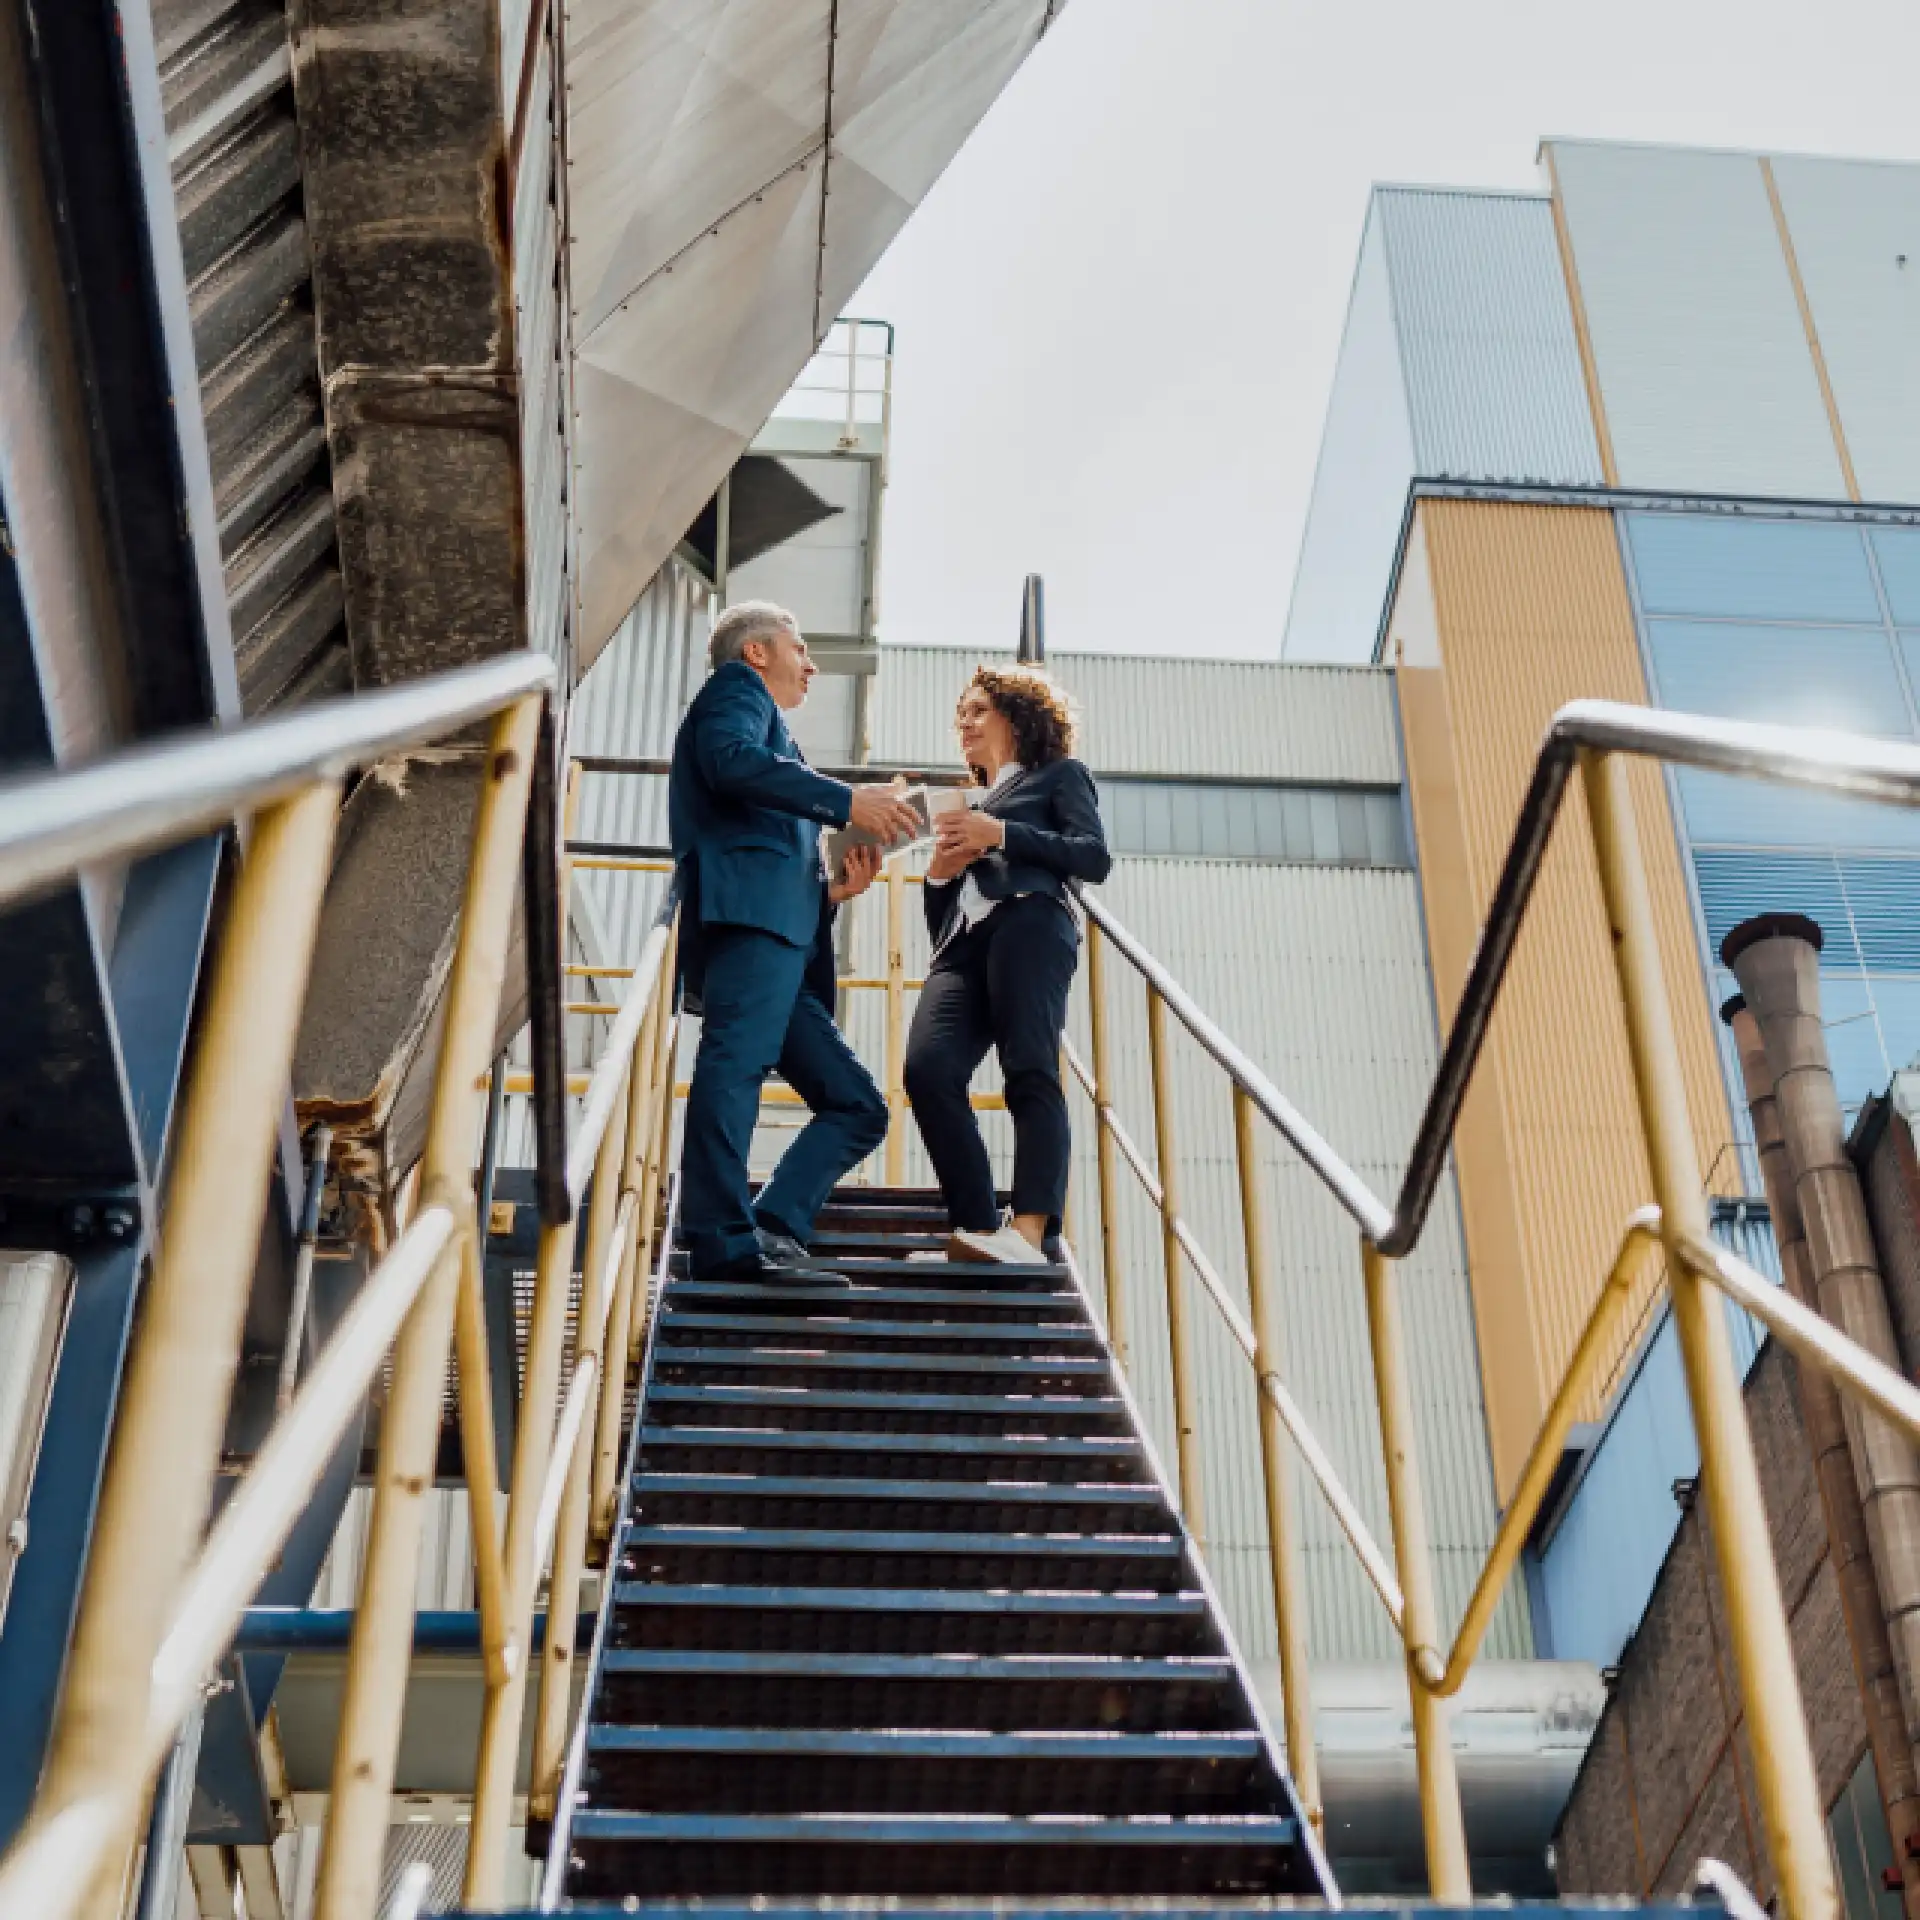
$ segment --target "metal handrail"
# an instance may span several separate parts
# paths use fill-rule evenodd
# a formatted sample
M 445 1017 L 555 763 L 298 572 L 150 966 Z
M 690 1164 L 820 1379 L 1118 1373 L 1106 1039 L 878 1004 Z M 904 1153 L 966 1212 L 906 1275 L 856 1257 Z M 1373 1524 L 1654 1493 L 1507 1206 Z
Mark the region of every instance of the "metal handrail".
M 140 1334 L 130 1359 L 52 1749 L 26 1833 L 0 1867 L 0 1911 L 56 1917 L 111 1897 L 150 1781 L 391 1350 L 393 1368 L 362 1610 L 357 1616 L 341 1747 L 354 1729 L 354 1689 L 381 1698 L 388 1740 L 374 1727 L 350 1777 L 380 1818 L 347 1875 L 377 1868 L 398 1727 L 396 1700 L 372 1667 L 392 1660 L 396 1557 L 412 1554 L 450 1345 L 460 1353 L 462 1436 L 476 1486 L 491 1476 L 491 1427 L 469 1169 L 476 1070 L 490 1054 L 518 890 L 529 918 L 529 964 L 561 982 L 543 918 L 557 898 L 539 757 L 552 739 L 545 706 L 555 672 L 546 658 L 519 654 L 425 681 L 211 734 L 174 738 L 93 766 L 0 787 L 0 904 L 28 898 L 99 862 L 120 862 L 250 818 L 252 828 L 206 988 Z M 479 804 L 431 1101 L 417 1215 L 383 1259 L 267 1435 L 245 1480 L 201 1543 L 202 1484 L 218 1467 L 220 1414 L 239 1359 L 239 1332 L 346 775 L 481 722 Z M 503 1630 L 501 1560 L 489 1494 L 474 1515 L 475 1578 L 490 1672 L 514 1667 L 518 1648 Z M 138 1575 L 174 1582 L 167 1618 L 155 1620 Z M 542 1107 L 565 1097 L 542 1073 Z M 337 1767 L 334 1830 L 344 1824 Z
M 1763 1801 L 1788 1911 L 1801 1920 L 1833 1911 L 1812 1766 L 1752 1452 L 1720 1318 L 1700 1310 L 1700 1282 L 1738 1303 L 1858 1401 L 1920 1439 L 1920 1391 L 1709 1238 L 1623 755 L 1909 807 L 1920 806 L 1920 749 L 1858 737 L 1580 700 L 1557 712 L 1541 744 L 1398 1193 L 1391 1209 L 1093 892 L 1086 892 L 1094 1054 L 1091 1070 L 1068 1044 L 1064 1056 L 1096 1107 L 1110 1344 L 1124 1362 L 1127 1346 L 1112 1219 L 1112 1149 L 1117 1148 L 1161 1216 L 1182 1504 L 1197 1533 L 1200 1502 L 1179 1262 L 1191 1267 L 1258 1375 L 1288 1746 L 1311 1808 L 1317 1791 L 1288 1497 L 1272 1434 L 1285 1428 L 1389 1610 L 1407 1652 L 1431 1883 L 1437 1899 L 1463 1899 L 1471 1892 L 1457 1781 L 1442 1705 L 1463 1683 L 1550 1485 L 1579 1403 L 1638 1284 L 1647 1247 L 1664 1246 L 1695 1408 L 1743 1698 L 1755 1726 Z M 1583 778 L 1659 1205 L 1631 1216 L 1610 1273 L 1560 1380 L 1444 1661 L 1413 1439 L 1412 1401 L 1391 1264 L 1417 1246 L 1567 787 L 1576 770 Z M 1249 1117 L 1257 1112 L 1279 1132 L 1359 1227 L 1400 1591 L 1379 1579 L 1384 1559 L 1299 1411 L 1277 1393 Z M 1243 1314 L 1177 1208 L 1162 1012 L 1169 1009 L 1234 1087 L 1252 1319 Z M 1101 951 L 1110 942 L 1147 983 L 1158 1172 L 1116 1116 L 1108 1093 Z
M 235 817 L 278 803 L 313 785 L 441 739 L 449 733 L 485 719 L 520 697 L 551 692 L 556 680 L 551 660 L 523 651 L 419 681 L 262 719 L 238 727 L 177 735 L 94 764 L 0 783 L 0 906 L 11 905 L 66 880 L 84 866 L 139 857 L 226 825 Z

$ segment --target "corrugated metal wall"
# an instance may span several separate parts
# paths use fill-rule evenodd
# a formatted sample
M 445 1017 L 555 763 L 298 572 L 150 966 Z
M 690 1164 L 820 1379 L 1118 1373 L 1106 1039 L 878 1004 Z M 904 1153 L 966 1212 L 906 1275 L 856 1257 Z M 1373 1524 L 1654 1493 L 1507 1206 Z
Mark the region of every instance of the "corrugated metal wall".
M 1375 191 L 1376 214 L 1383 227 L 1395 318 L 1412 426 L 1415 469 L 1422 477 L 1594 485 L 1604 480 L 1550 201 L 1546 196 L 1384 188 Z
M 1761 164 L 1753 154 L 1554 141 L 1546 149 L 1565 214 L 1620 484 L 1631 487 L 1793 498 L 1845 498 L 1847 490 Z
M 1363 669 L 1062 651 L 1049 655 L 1048 671 L 1073 697 L 1082 719 L 1080 754 L 1098 771 L 1395 786 L 1401 780 L 1390 674 Z M 879 761 L 919 767 L 957 767 L 958 757 L 952 720 L 955 704 L 976 666 L 1012 656 L 960 649 L 895 647 L 883 649 L 873 692 L 870 752 Z
M 1882 502 L 1920 502 L 1920 167 L 1778 156 L 1771 164 L 1862 498 Z
M 1557 828 L 1480 1069 L 1481 1087 L 1462 1131 L 1460 1174 L 1497 1484 L 1509 1491 L 1616 1247 L 1626 1215 L 1650 1194 L 1608 936 L 1579 792 L 1574 790 Z M 1645 703 L 1646 689 L 1610 513 L 1477 502 L 1427 501 L 1421 512 L 1448 731 L 1408 727 L 1409 771 L 1420 857 L 1447 873 L 1450 841 L 1464 862 L 1468 899 L 1428 900 L 1435 982 L 1444 1018 L 1451 1015 L 1547 719 L 1566 700 L 1587 695 Z M 1641 764 L 1631 774 L 1703 1170 L 1733 1135 L 1680 860 L 1659 769 Z
M 322 410 L 287 22 L 282 0 L 156 0 L 153 13 L 179 225 L 243 709 L 249 714 L 346 689 L 350 680 L 329 461 Z
M 1378 1188 L 1394 1191 L 1436 1061 L 1433 1016 L 1421 953 L 1420 904 L 1412 875 L 1363 869 L 1144 858 L 1120 861 L 1102 896 Z M 1287 1375 L 1382 1540 L 1388 1536 L 1355 1233 L 1342 1213 L 1288 1155 L 1266 1149 L 1269 1228 L 1287 1324 Z M 1443 1610 L 1456 1617 L 1497 1523 L 1458 1218 L 1450 1187 L 1444 1190 L 1424 1246 L 1406 1266 L 1406 1297 Z M 1251 1372 L 1193 1282 L 1212 1566 L 1246 1650 L 1262 1658 L 1274 1649 Z M 1182 1208 L 1232 1286 L 1244 1285 L 1230 1103 L 1219 1073 L 1176 1028 L 1175 1071 Z M 1396 1653 L 1383 1617 L 1313 1488 L 1299 1487 L 1316 1658 L 1379 1661 Z M 1122 1234 L 1142 1396 L 1158 1442 L 1171 1453 L 1170 1406 L 1164 1355 L 1164 1299 L 1156 1218 L 1123 1167 Z M 1386 675 L 1269 668 L 1264 708 L 1286 712 L 1290 688 L 1312 685 L 1316 727 L 1373 738 Z M 1153 1122 L 1138 979 L 1117 958 L 1109 972 L 1118 1107 L 1149 1152 Z M 1172 719 L 1205 707 L 1215 662 L 1129 661 L 1145 711 Z M 929 724 L 906 707 L 900 652 L 884 654 L 873 748 L 877 759 L 911 759 Z M 1075 1091 L 1074 1238 L 1090 1255 L 1099 1240 L 1091 1122 L 1086 1099 Z M 885 897 L 878 890 L 855 909 L 854 972 L 871 977 L 884 970 Z M 884 1065 L 884 995 L 851 994 L 847 1030 L 876 1072 Z M 1271 735 L 1265 773 L 1291 779 L 1331 743 L 1290 731 Z M 1523 1598 L 1506 1602 L 1487 1651 L 1517 1658 L 1531 1651 Z M 918 888 L 908 893 L 907 971 L 918 974 L 927 954 Z M 1085 978 L 1076 989 L 1071 1030 L 1086 1053 Z M 1004 1116 L 986 1115 L 986 1133 L 999 1156 L 1010 1146 Z M 909 1179 L 931 1179 L 916 1140 L 910 1145 Z M 1108 759 L 1107 734 L 1090 730 L 1089 759 Z M 942 714 L 954 682 L 934 675 Z M 1181 770 L 1163 742 L 1157 770 Z M 1085 657 L 1058 658 L 1068 682 Z

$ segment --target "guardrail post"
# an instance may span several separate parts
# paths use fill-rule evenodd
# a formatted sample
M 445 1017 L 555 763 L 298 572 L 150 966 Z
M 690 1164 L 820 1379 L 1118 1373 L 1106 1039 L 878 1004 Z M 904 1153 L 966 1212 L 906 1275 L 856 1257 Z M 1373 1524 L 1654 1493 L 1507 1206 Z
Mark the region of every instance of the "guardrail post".
M 1115 1149 L 1107 1117 L 1112 1103 L 1104 970 L 1106 934 L 1090 916 L 1086 927 L 1089 1006 L 1102 1271 L 1109 1347 L 1123 1374 L 1130 1374 L 1130 1344 L 1118 1234 Z
M 1306 1607 L 1300 1580 L 1290 1455 L 1283 1422 L 1265 1387 L 1270 1378 L 1280 1383 L 1278 1313 L 1268 1272 L 1254 1104 L 1237 1084 L 1233 1090 L 1236 1148 L 1249 1301 L 1255 1334 L 1254 1365 L 1269 1536 L 1270 1566 L 1289 1764 L 1303 1805 L 1316 1830 L 1325 1830 L 1311 1707 Z
M 1362 1258 L 1390 1513 L 1403 1606 L 1403 1631 L 1431 1899 L 1442 1905 L 1465 1906 L 1472 1901 L 1471 1879 L 1447 1702 L 1434 1691 L 1443 1673 L 1430 1550 L 1394 1267 L 1371 1242 L 1362 1238 Z
M 426 1495 L 432 1486 L 450 1341 L 469 1262 L 477 1270 L 471 1160 L 485 1075 L 494 1055 L 499 1004 L 518 888 L 522 844 L 543 702 L 529 695 L 499 715 L 489 731 L 458 943 L 450 977 L 421 1183 L 422 1200 L 451 1207 L 463 1228 L 421 1291 L 394 1348 L 391 1385 L 383 1415 L 373 1510 L 343 1691 L 329 1819 L 315 1900 L 316 1920 L 361 1920 L 377 1903 L 392 1810 L 391 1796 L 411 1652 L 419 1549 Z M 503 1577 L 482 1576 L 490 1590 L 495 1638 L 507 1613 Z M 492 1460 L 491 1417 L 461 1421 L 468 1446 L 484 1437 L 484 1454 Z M 522 1646 L 504 1645 L 489 1670 L 501 1678 L 521 1662 Z M 483 1329 L 479 1365 L 468 1369 L 462 1392 L 486 1384 Z M 493 1487 L 484 1488 L 487 1517 L 493 1516 Z M 476 1563 L 486 1543 L 476 1526 Z
M 1147 985 L 1147 1015 L 1158 1175 L 1161 1192 L 1162 1242 L 1171 1375 L 1173 1388 L 1180 1502 L 1183 1518 L 1197 1546 L 1204 1545 L 1205 1523 L 1200 1444 L 1196 1421 L 1191 1331 L 1182 1270 L 1182 1253 L 1176 1229 L 1178 1215 L 1175 1131 L 1164 1001 L 1152 984 Z
M 1597 864 L 1610 925 L 1642 1121 L 1668 1260 L 1671 1297 L 1703 1466 L 1702 1481 L 1766 1830 L 1784 1909 L 1790 1920 L 1833 1920 L 1838 1903 L 1817 1778 L 1753 1448 L 1720 1301 L 1681 1254 L 1687 1240 L 1708 1241 L 1709 1231 L 1674 1030 L 1625 765 L 1618 756 L 1582 750 L 1581 762 Z
M 247 854 L 239 867 L 187 1087 L 171 1184 L 114 1434 L 52 1747 L 38 1802 L 46 1810 L 124 1784 L 125 1751 L 144 1743 L 151 1690 L 150 1668 L 170 1606 L 203 1524 L 240 1347 L 273 1157 L 341 798 L 336 783 L 321 783 L 258 815 Z M 135 1806 L 81 1908 L 90 1915 L 118 1915 L 125 1867 L 141 1813 Z
M 590 1425 L 579 1436 L 567 1474 L 555 1532 L 528 1803 L 529 1819 L 552 1819 L 564 1764 L 581 1577 L 584 1568 L 593 1453 Z M 625 1131 L 618 1123 L 619 1097 L 602 1135 L 595 1165 L 580 1297 L 575 1326 L 574 1367 L 591 1358 L 606 1365 L 605 1268 L 619 1212 L 619 1172 L 625 1148 Z
M 904 926 L 905 875 L 901 855 L 886 860 L 887 916 L 885 1082 L 884 1093 L 889 1115 L 884 1162 L 886 1184 L 898 1187 L 904 1181 L 906 1096 L 904 1086 L 905 1022 Z

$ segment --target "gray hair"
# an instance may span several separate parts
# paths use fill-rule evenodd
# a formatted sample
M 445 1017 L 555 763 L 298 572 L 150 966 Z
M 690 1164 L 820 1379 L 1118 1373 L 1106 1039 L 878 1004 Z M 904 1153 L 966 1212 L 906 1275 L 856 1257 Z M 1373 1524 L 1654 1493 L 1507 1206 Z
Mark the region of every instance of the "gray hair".
M 712 628 L 708 650 L 710 667 L 714 669 L 742 659 L 746 645 L 754 640 L 774 641 L 783 629 L 798 634 L 798 621 L 791 612 L 773 603 L 764 601 L 744 601 L 728 607 L 719 617 Z

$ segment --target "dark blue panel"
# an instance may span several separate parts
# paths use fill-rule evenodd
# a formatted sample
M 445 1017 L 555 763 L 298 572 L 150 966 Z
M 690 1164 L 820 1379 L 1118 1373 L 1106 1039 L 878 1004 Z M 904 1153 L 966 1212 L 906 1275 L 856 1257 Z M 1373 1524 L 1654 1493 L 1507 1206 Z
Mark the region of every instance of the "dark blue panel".
M 18 1565 L 0 1635 L 0 1848 L 11 1841 L 28 1809 L 53 1716 L 105 1461 L 110 1424 L 130 1328 L 141 1249 L 128 1248 L 77 1254 L 75 1288 L 30 1499 L 27 1548 Z
M 1654 620 L 1648 622 L 1648 640 L 1659 703 L 1665 707 L 1728 718 L 1840 729 L 1910 739 L 1917 729 L 1891 642 L 1884 629 L 1755 625 L 1726 622 Z
M 1920 861 L 1725 848 L 1696 848 L 1695 864 L 1709 941 L 1716 953 L 1727 932 L 1745 919 L 1762 912 L 1801 912 L 1819 923 L 1824 936 L 1822 966 L 1829 970 L 1920 974 Z
M 1698 514 L 1642 513 L 1625 516 L 1641 604 L 1648 614 L 1690 614 L 1791 621 L 1880 622 L 1882 615 L 1860 531 L 1851 526 L 1713 517 Z
M 1920 624 L 1920 529 L 1877 528 L 1872 531 L 1870 539 L 1879 568 L 1882 586 L 1895 623 Z

